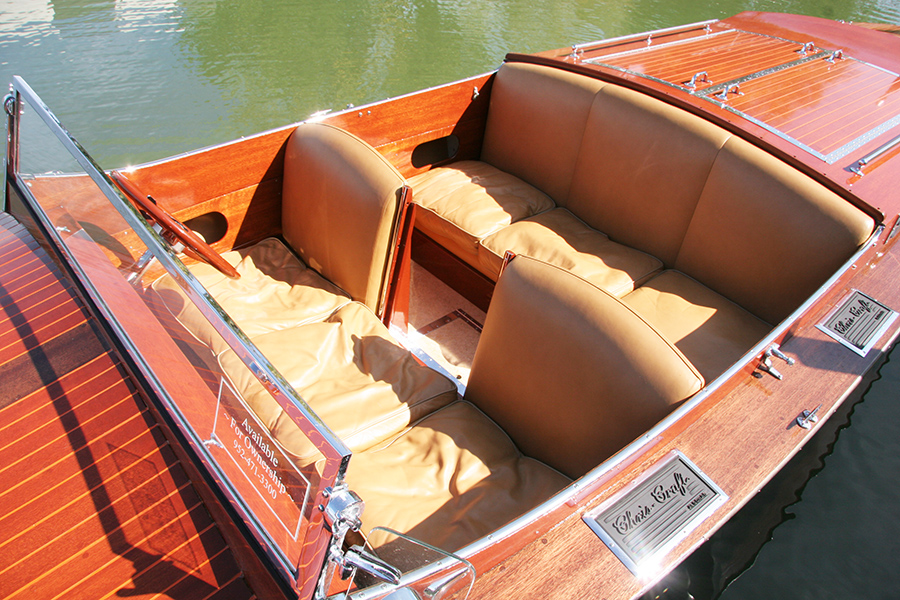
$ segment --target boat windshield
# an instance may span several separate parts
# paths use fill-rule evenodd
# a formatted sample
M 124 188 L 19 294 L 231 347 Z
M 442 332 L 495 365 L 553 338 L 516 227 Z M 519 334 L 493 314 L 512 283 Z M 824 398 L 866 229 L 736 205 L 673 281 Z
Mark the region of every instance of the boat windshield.
M 17 77 L 5 108 L 11 115 L 7 176 L 14 181 L 8 202 L 22 214 L 29 209 L 63 254 L 130 362 L 129 367 L 160 400 L 164 411 L 253 532 L 302 597 L 309 597 L 315 575 L 301 570 L 298 565 L 322 564 L 331 538 L 323 513 L 316 508 L 341 484 L 350 453 L 229 318 L 165 243 L 24 82 Z M 285 454 L 230 382 L 236 377 L 256 378 L 317 449 L 312 459 L 301 466 Z M 214 337 L 212 347 L 230 347 L 241 363 L 229 365 L 228 376 L 211 350 L 182 328 L 150 285 L 166 273 L 209 323 L 209 335 Z

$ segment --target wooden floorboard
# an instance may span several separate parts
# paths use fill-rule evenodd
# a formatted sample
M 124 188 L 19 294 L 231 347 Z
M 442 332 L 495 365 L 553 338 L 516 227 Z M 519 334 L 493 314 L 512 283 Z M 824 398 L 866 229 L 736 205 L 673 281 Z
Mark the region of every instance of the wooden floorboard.
M 0 598 L 172 598 L 183 600 L 254 598 L 229 549 L 167 441 L 138 394 L 116 354 L 109 349 L 72 289 L 33 238 L 10 216 L 0 213 Z

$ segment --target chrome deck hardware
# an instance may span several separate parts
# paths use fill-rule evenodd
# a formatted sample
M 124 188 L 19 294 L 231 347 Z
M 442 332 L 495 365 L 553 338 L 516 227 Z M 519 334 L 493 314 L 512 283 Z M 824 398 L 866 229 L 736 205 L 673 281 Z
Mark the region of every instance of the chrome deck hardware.
M 817 414 L 822 405 L 821 404 L 811 411 L 807 410 L 803 410 L 796 420 L 796 422 L 802 429 L 810 429 L 813 424 L 819 421 Z
M 824 59 L 825 61 L 833 64 L 838 60 L 843 60 L 843 49 L 838 49 L 831 53 L 828 57 Z
M 850 170 L 858 176 L 864 176 L 862 169 L 869 163 L 898 145 L 900 145 L 900 136 L 897 136 L 872 152 L 858 160 L 856 165 L 850 167 Z
M 768 348 L 763 355 L 761 364 L 759 366 L 759 370 L 766 372 L 779 380 L 783 380 L 783 376 L 772 364 L 773 357 L 782 360 L 789 366 L 795 365 L 795 360 L 781 352 L 778 346 L 774 344 Z
M 399 583 L 402 573 L 396 568 L 365 550 L 362 546 L 355 545 L 344 552 L 341 564 L 341 578 L 346 579 L 351 576 L 354 570 L 358 569 L 381 580 L 395 585 Z
M 15 116 L 15 108 L 16 98 L 14 94 L 10 93 L 4 99 L 3 103 L 4 109 L 8 116 L 11 117 Z
M 801 48 L 796 51 L 798 54 L 805 55 L 815 51 L 815 44 L 812 42 L 805 42 Z
M 711 79 L 709 79 L 707 71 L 700 71 L 692 76 L 691 80 L 684 84 L 687 88 L 692 89 L 696 89 L 697 83 L 706 83 L 711 84 L 713 83 Z
M 723 102 L 727 101 L 729 92 L 739 96 L 743 95 L 739 88 L 739 86 L 736 82 L 735 84 L 728 85 L 722 89 L 719 93 L 715 94 L 715 98 Z

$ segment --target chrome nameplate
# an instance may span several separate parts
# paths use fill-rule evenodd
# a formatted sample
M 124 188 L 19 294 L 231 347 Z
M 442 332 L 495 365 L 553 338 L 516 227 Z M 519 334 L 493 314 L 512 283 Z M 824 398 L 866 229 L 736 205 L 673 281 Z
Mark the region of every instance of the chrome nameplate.
M 897 318 L 897 313 L 869 296 L 857 290 L 853 290 L 851 294 L 816 327 L 860 356 L 865 356 L 887 328 Z
M 687 536 L 706 517 L 727 500 L 728 496 L 680 452 L 674 451 L 609 501 L 582 517 L 585 522 L 635 575 L 641 575 L 654 566 L 657 558 Z

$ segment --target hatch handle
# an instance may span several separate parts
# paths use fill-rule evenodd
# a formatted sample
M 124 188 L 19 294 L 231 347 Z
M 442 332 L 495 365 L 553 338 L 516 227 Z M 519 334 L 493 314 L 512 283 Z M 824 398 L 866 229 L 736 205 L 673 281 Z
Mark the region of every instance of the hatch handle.
M 723 88 L 722 88 L 721 92 L 715 95 L 715 97 L 723 102 L 728 101 L 728 94 L 732 93 L 738 96 L 742 96 L 743 94 L 740 90 L 738 83 L 733 83 L 735 84 L 727 85 Z
M 706 83 L 711 84 L 714 82 L 710 79 L 709 79 L 707 71 L 701 71 L 694 74 L 690 80 L 684 84 L 687 88 L 692 89 L 696 89 L 697 83 Z
M 803 44 L 801 48 L 796 51 L 799 54 L 805 55 L 816 50 L 816 47 L 814 43 L 810 41 Z

